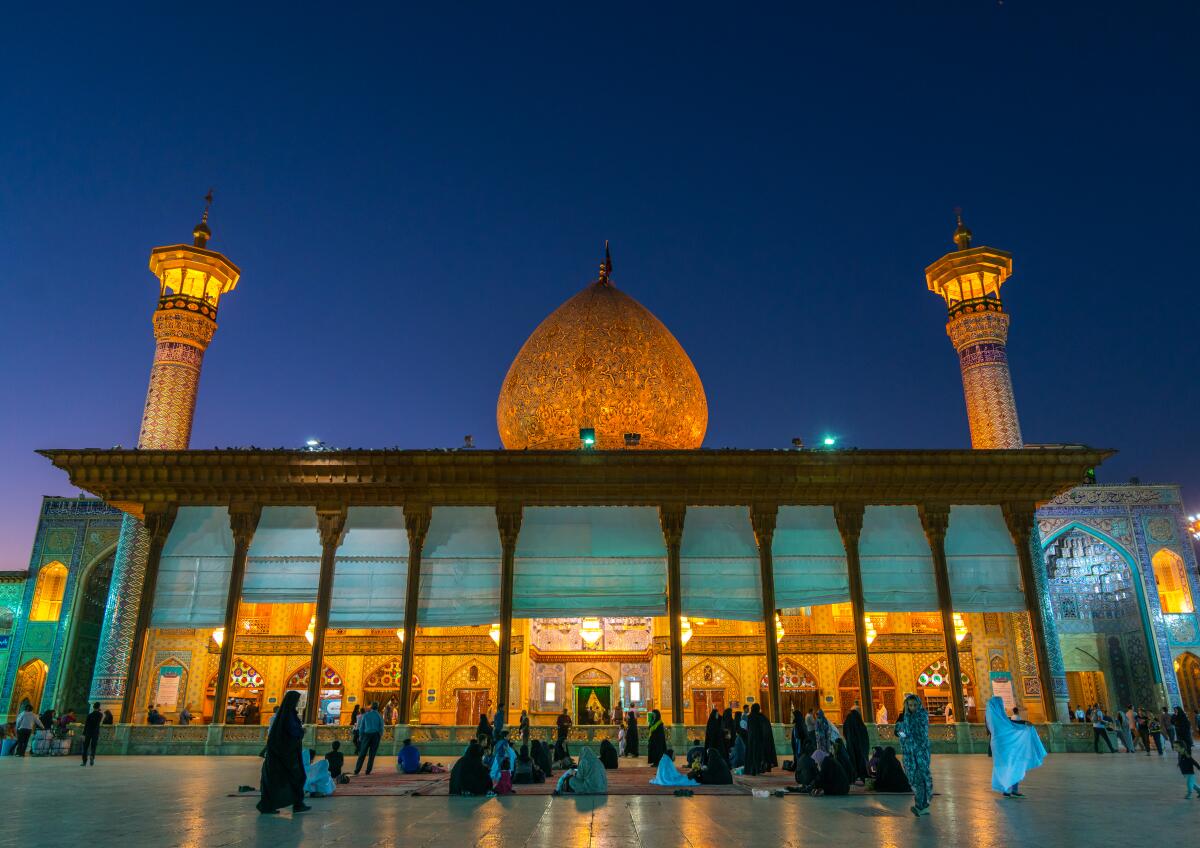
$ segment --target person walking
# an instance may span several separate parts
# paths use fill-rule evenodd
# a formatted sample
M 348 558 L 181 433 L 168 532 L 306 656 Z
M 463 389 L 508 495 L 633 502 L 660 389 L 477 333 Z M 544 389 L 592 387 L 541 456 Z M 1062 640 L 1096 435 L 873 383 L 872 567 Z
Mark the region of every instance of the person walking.
M 103 717 L 100 702 L 95 702 L 90 713 L 86 717 L 83 730 L 83 745 L 81 766 L 94 765 L 96 749 L 97 749 L 100 728 Z
M 631 706 L 626 715 L 624 756 L 635 758 L 640 757 L 639 748 L 639 738 L 636 707 Z
M 929 716 L 919 697 L 909 693 L 905 698 L 901 714 L 896 724 L 896 731 L 901 743 L 904 767 L 914 791 L 914 804 L 910 809 L 914 816 L 929 815 L 933 787 L 931 771 L 931 752 L 929 738 Z
M 1183 744 L 1190 753 L 1193 746 L 1192 729 L 1191 723 L 1186 713 L 1182 707 L 1176 706 L 1171 719 L 1171 724 L 1174 734 L 1174 742 Z
M 998 696 L 993 696 L 989 701 L 986 709 L 985 720 L 990 739 L 990 750 L 992 754 L 992 788 L 1007 797 L 1024 797 L 1020 791 L 1020 783 L 1029 770 L 1039 767 L 1045 759 L 1047 752 L 1034 727 L 1023 720 L 1010 719 L 1005 715 L 1003 700 Z
M 1125 714 L 1118 710 L 1115 715 L 1116 732 L 1121 743 L 1129 754 L 1134 754 L 1134 743 L 1131 729 Z
M 1101 753 L 1099 749 L 1099 743 L 1102 738 L 1111 753 L 1116 753 L 1115 749 L 1107 732 L 1107 721 L 1102 709 L 1097 704 L 1092 712 L 1092 723 L 1094 734 L 1094 753 Z
M 15 755 L 24 758 L 30 738 L 34 729 L 44 729 L 44 725 L 28 700 L 22 702 L 20 711 L 14 725 L 17 737 Z
M 304 785 L 306 781 L 306 769 L 302 747 L 304 728 L 297 711 L 300 693 L 294 690 L 285 694 L 279 711 L 269 730 L 260 779 L 260 799 L 256 806 L 261 814 L 275 814 L 281 808 L 290 804 L 294 812 L 303 812 L 312 808 L 304 803 Z
M 1150 737 L 1149 720 L 1143 708 L 1139 707 L 1136 713 L 1136 728 L 1140 743 L 1147 756 L 1150 756 L 1150 749 L 1151 741 Z
M 362 770 L 365 760 L 366 764 L 366 774 L 370 775 L 373 768 L 375 758 L 381 739 L 384 727 L 383 718 L 379 712 L 377 702 L 373 702 L 368 710 L 359 716 L 358 724 L 360 741 L 360 752 L 356 762 L 354 773 L 356 777 Z
M 1191 799 L 1194 790 L 1197 794 L 1200 799 L 1200 788 L 1196 787 L 1195 776 L 1195 768 L 1200 765 L 1192 756 L 1191 751 L 1181 742 L 1176 742 L 1175 750 L 1178 755 L 1178 767 L 1185 778 L 1187 791 L 1184 799 Z

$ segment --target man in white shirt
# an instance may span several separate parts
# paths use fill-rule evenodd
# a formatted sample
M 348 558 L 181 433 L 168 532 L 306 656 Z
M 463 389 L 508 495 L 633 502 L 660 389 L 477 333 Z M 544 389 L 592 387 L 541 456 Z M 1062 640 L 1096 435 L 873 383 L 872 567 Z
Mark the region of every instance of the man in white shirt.
M 17 737 L 17 742 L 15 752 L 17 756 L 24 757 L 32 731 L 36 728 L 44 729 L 42 722 L 27 700 L 22 705 L 22 710 L 16 719 L 15 726 Z
M 1094 732 L 1094 752 L 1100 753 L 1099 743 L 1103 738 L 1111 754 L 1116 752 L 1107 733 L 1107 721 L 1102 709 L 1097 705 L 1093 711 L 1092 720 L 1092 724 Z

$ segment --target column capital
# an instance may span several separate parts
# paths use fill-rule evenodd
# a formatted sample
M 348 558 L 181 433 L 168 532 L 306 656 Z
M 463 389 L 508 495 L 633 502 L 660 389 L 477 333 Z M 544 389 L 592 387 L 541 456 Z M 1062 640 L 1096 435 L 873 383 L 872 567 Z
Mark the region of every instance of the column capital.
M 940 547 L 944 541 L 947 532 L 950 515 L 950 504 L 936 502 L 927 502 L 918 504 L 918 511 L 923 529 L 931 548 Z
M 317 506 L 316 511 L 319 537 L 323 548 L 336 547 L 340 545 L 345 532 L 348 510 L 346 506 L 330 507 Z
M 839 502 L 834 505 L 835 521 L 845 544 L 849 540 L 857 541 L 860 536 L 865 512 L 865 504 L 858 502 Z
M 757 503 L 750 506 L 750 515 L 752 527 L 759 548 L 769 550 L 777 524 L 778 505 L 773 503 Z
M 1002 511 L 1008 528 L 1018 552 L 1028 547 L 1029 537 L 1034 525 L 1035 513 L 1035 505 L 1030 502 L 1014 502 L 1002 504 Z
M 496 504 L 495 509 L 498 529 L 502 545 L 507 550 L 515 550 L 523 519 L 523 508 L 520 503 L 512 502 L 501 502 Z
M 429 503 L 405 503 L 403 510 L 405 524 L 410 550 L 418 550 L 423 548 L 424 541 L 430 525 L 432 516 L 432 508 Z
M 662 504 L 659 508 L 660 525 L 664 536 L 664 540 L 668 548 L 678 547 L 681 543 L 686 515 L 686 506 L 682 504 Z
M 178 503 L 172 503 L 147 505 L 144 514 L 142 521 L 148 536 L 148 540 L 151 545 L 164 544 L 177 515 Z
M 230 504 L 228 508 L 230 525 L 235 544 L 248 548 L 252 540 L 261 516 L 262 505 L 255 503 L 241 503 L 237 504 Z

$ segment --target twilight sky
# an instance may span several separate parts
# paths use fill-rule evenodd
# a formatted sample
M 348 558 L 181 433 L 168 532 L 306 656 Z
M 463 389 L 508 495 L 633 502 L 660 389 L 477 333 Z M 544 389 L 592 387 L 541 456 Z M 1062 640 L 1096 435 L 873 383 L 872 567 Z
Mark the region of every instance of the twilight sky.
M 781 447 L 830 432 L 856 447 L 969 447 L 957 360 L 944 331 L 945 307 L 925 287 L 923 268 L 952 248 L 953 208 L 961 205 L 977 242 L 1013 251 L 1015 271 L 1002 296 L 1012 317 L 1009 353 L 1026 442 L 1081 442 L 1122 451 L 1099 471 L 1100 481 L 1182 482 L 1192 508 L 1199 507 L 1197 289 L 1191 253 L 1200 223 L 1197 161 L 1200 5 L 949 0 L 890 4 L 785 4 L 774 10 L 725 4 L 459 4 L 447 15 L 296 4 L 149 4 L 143 10 L 54 4 L 47 17 L 9 9 L 0 57 L 0 274 L 6 315 L 0 345 L 0 570 L 27 568 L 41 495 L 76 491 L 34 448 L 135 445 L 153 348 L 150 317 L 158 290 L 145 265 L 152 246 L 189 240 L 208 186 L 215 186 L 211 245 L 242 267 L 240 287 L 221 302 L 220 328 L 205 362 L 192 446 L 298 446 L 313 435 L 339 447 L 456 447 L 469 432 L 480 447 L 498 447 L 494 405 L 502 378 L 524 339 L 548 313 L 594 278 L 606 237 L 613 242 L 614 282 L 657 314 L 688 350 L 705 385 L 711 412 L 706 447 Z

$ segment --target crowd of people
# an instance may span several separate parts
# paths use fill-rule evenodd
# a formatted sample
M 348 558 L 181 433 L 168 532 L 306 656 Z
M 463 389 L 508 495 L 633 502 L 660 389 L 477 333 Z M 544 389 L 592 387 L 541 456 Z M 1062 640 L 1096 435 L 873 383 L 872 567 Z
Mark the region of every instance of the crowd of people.
M 1108 713 L 1099 703 L 1086 706 L 1079 704 L 1067 709 L 1074 722 L 1091 724 L 1093 731 L 1093 751 L 1101 753 L 1100 744 L 1104 743 L 1110 753 L 1118 753 L 1117 744 L 1123 752 L 1133 754 L 1139 747 L 1147 756 L 1151 756 L 1151 745 L 1160 757 L 1181 741 L 1190 750 L 1192 746 L 1192 727 L 1200 725 L 1200 711 L 1192 721 L 1180 705 L 1170 712 L 1164 705 L 1158 712 L 1139 706 L 1128 705 L 1126 709 Z

